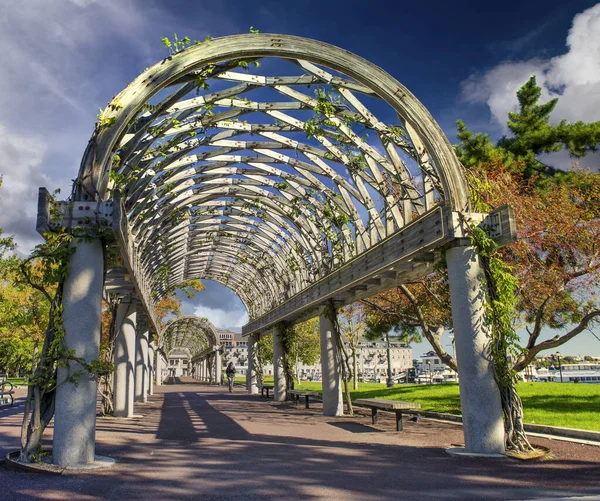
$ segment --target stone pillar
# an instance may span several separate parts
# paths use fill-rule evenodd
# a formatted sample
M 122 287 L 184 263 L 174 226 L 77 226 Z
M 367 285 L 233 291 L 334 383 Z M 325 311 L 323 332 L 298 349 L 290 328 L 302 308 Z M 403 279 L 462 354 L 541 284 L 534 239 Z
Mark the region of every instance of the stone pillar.
M 154 341 L 149 345 L 148 356 L 148 395 L 153 395 L 154 369 L 155 348 Z
M 136 308 L 134 303 L 130 297 L 118 304 L 117 315 L 117 332 L 115 352 L 114 393 L 113 400 L 115 417 L 132 417 L 134 412 L 135 369 L 136 325 Z
M 258 394 L 258 388 L 257 371 L 255 354 L 256 350 L 256 344 L 258 340 L 258 335 L 252 334 L 248 340 L 248 361 L 247 384 L 247 390 L 252 394 Z
M 216 383 L 217 385 L 221 385 L 222 381 L 222 364 L 221 353 L 218 348 L 220 347 L 215 347 L 218 349 L 214 352 L 215 356 L 215 365 L 216 379 Z
M 470 245 L 450 248 L 446 253 L 453 323 L 455 335 L 455 346 L 458 368 L 461 404 L 466 452 L 495 454 L 504 452 L 504 430 L 500 394 L 494 378 L 493 367 L 488 357 L 489 333 L 484 321 L 484 307 L 485 297 L 482 285 L 483 275 L 476 249 Z
M 340 359 L 332 321 L 324 315 L 320 315 L 320 344 L 322 383 L 323 401 L 323 415 L 330 416 L 339 416 L 343 415 L 343 404 L 340 363 Z
M 155 379 L 156 385 L 162 385 L 163 379 L 163 361 L 162 356 L 160 352 L 157 347 L 156 353 L 155 374 Z
M 136 336 L 135 374 L 135 402 L 143 403 L 147 402 L 147 393 L 149 373 L 148 364 L 148 341 L 149 333 L 147 327 L 142 327 L 141 329 L 137 329 Z
M 283 348 L 279 336 L 279 328 L 275 327 L 273 330 L 273 343 L 274 389 L 274 400 L 281 402 L 285 401 L 287 392 L 285 374 L 283 361 L 284 353 Z
M 76 241 L 73 245 L 75 251 L 69 261 L 69 271 L 64 285 L 63 308 L 64 341 L 68 350 L 75 350 L 75 356 L 83 358 L 88 362 L 99 359 L 99 351 L 101 327 L 101 305 L 104 276 L 103 246 L 99 240 L 86 241 Z M 77 379 L 78 385 L 63 381 L 73 373 L 82 369 L 80 364 L 71 362 L 68 367 L 58 367 L 58 385 L 56 391 L 53 448 L 53 463 L 62 466 L 93 462 L 95 455 L 95 436 L 97 389 L 97 377 L 84 372 Z

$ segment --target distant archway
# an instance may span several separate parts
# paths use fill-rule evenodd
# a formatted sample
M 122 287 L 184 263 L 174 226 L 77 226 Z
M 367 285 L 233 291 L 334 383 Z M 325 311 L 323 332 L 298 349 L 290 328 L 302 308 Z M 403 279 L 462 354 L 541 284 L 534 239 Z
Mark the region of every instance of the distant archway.
M 159 338 L 161 348 L 168 362 L 178 355 L 185 355 L 177 358 L 185 361 L 185 369 L 180 368 L 180 372 L 176 373 L 176 369 L 169 366 L 169 370 L 173 376 L 185 375 L 215 383 L 220 381 L 220 346 L 218 334 L 215 327 L 208 319 L 190 315 L 174 318 L 164 329 Z

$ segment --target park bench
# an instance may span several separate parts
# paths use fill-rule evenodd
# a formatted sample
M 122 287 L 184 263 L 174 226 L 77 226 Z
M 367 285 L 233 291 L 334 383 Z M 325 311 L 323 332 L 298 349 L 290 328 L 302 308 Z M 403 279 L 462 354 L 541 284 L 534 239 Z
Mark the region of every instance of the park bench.
M 260 385 L 261 393 L 261 397 L 264 397 L 265 395 L 264 394 L 266 390 L 266 399 L 267 398 L 269 398 L 269 391 L 274 389 L 274 386 L 272 385 L 262 385 L 261 387 Z
M 378 419 L 378 410 L 382 410 L 386 411 L 395 412 L 396 418 L 396 430 L 401 432 L 403 428 L 402 423 L 402 411 L 405 410 L 419 409 L 421 405 L 411 402 L 407 402 L 383 399 L 357 399 L 354 403 L 359 406 L 370 407 L 372 412 L 372 423 L 377 425 Z
M 13 384 L 9 382 L 5 381 L 1 383 L 0 388 L 0 400 L 3 400 L 7 398 L 10 398 L 10 405 L 13 406 L 14 402 L 13 394 L 14 394 Z
M 289 394 L 292 400 L 294 400 L 296 405 L 298 405 L 300 397 L 305 397 L 305 408 L 308 409 L 309 407 L 309 397 L 318 397 L 319 393 L 315 391 L 307 390 L 288 390 L 288 394 Z

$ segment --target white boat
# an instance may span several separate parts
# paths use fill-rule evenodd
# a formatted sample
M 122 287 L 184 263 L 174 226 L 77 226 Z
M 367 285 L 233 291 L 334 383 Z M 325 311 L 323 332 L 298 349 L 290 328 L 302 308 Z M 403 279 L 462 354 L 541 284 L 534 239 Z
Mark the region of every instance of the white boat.
M 562 372 L 562 382 L 569 383 L 579 382 L 577 383 L 600 384 L 600 364 L 596 363 L 576 363 L 574 364 L 563 364 L 560 369 L 556 366 L 549 369 L 545 368 L 539 368 L 531 380 L 542 382 L 561 382 L 561 370 Z

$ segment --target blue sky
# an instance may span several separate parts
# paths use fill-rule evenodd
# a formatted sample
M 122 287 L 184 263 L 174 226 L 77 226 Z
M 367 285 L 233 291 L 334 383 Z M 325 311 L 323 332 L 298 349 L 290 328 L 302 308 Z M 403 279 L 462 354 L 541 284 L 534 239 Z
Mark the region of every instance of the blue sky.
M 600 121 L 600 5 L 593 1 L 573 0 L 566 2 L 542 0 L 490 2 L 467 2 L 318 1 L 290 2 L 264 0 L 215 2 L 171 0 L 27 0 L 23 2 L 4 2 L 0 11 L 0 170 L 6 187 L 0 192 L 0 227 L 16 237 L 24 252 L 39 240 L 34 229 L 38 186 L 61 187 L 67 195 L 99 110 L 142 71 L 167 55 L 159 39 L 176 33 L 198 39 L 248 32 L 251 24 L 262 32 L 293 34 L 318 39 L 344 48 L 376 63 L 404 84 L 425 104 L 453 142 L 456 118 L 463 118 L 471 129 L 499 136 L 505 132 L 506 113 L 516 105 L 515 90 L 533 73 L 544 86 L 544 98 L 561 95 L 554 119 Z M 207 290 L 186 306 L 186 312 L 206 315 L 221 328 L 238 328 L 244 320 L 244 309 L 234 295 L 216 284 L 208 284 Z M 588 332 L 561 349 L 565 353 L 591 352 L 600 356 L 600 343 Z M 581 163 L 597 168 L 600 162 L 597 156 Z M 556 162 L 569 165 L 567 156 L 558 156 Z M 417 346 L 415 355 L 428 348 Z

